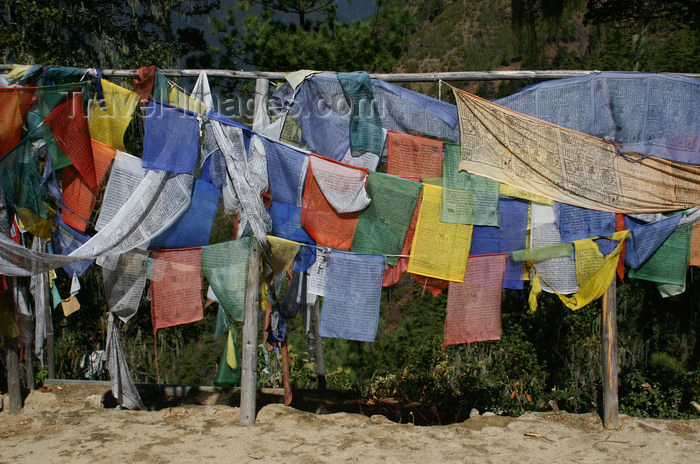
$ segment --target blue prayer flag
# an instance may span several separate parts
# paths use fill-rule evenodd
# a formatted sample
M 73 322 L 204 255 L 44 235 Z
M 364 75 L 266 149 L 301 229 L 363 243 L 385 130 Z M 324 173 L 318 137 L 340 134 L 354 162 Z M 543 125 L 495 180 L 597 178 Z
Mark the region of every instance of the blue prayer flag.
M 301 207 L 286 204 L 273 201 L 269 212 L 272 220 L 274 236 L 304 244 L 310 246 L 301 246 L 294 262 L 294 272 L 302 272 L 307 270 L 312 266 L 316 259 L 316 254 L 315 249 L 316 243 L 305 230 L 301 227 Z
M 308 158 L 307 154 L 286 145 L 261 137 L 264 145 L 267 159 L 268 176 L 272 199 L 278 202 L 289 204 L 297 206 L 301 206 L 301 201 L 304 182 L 307 170 Z
M 189 173 L 193 171 L 198 157 L 199 139 L 199 122 L 196 117 L 184 113 L 176 109 L 167 107 L 156 102 L 151 101 L 146 111 L 143 151 L 143 167 L 147 169 L 155 169 L 178 173 Z
M 587 209 L 562 203 L 555 202 L 554 207 L 555 211 L 556 223 L 560 231 L 562 242 L 566 243 L 587 238 L 602 237 L 612 236 L 615 232 L 615 213 Z
M 470 255 L 476 255 L 500 253 L 506 253 L 526 248 L 528 215 L 529 206 L 527 201 L 506 197 L 499 197 L 498 205 L 501 227 L 479 226 L 474 226 L 470 251 Z M 506 269 L 503 288 L 523 290 L 523 264 L 514 261 L 509 257 L 506 263 Z
M 368 255 L 332 250 L 328 262 L 327 277 L 320 324 L 320 336 L 361 341 L 374 342 L 378 325 L 383 275 L 385 267 L 384 257 L 380 255 Z
M 626 244 L 625 257 L 625 262 L 634 269 L 638 268 L 653 255 L 656 250 L 665 242 L 677 227 L 684 214 L 676 214 L 665 219 L 651 223 L 641 223 L 625 215 L 625 227 L 631 230 L 631 234 Z
M 207 182 L 197 179 L 195 185 L 191 203 L 186 211 L 167 229 L 153 239 L 149 245 L 149 249 L 171 249 L 195 247 L 208 245 L 221 194 L 221 190 Z

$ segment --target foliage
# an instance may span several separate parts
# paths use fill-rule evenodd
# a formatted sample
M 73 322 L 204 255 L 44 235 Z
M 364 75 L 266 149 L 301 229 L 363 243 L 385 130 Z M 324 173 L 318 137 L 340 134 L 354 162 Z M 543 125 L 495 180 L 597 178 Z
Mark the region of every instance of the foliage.
M 405 48 L 406 37 L 414 22 L 407 9 L 396 7 L 389 8 L 377 7 L 377 14 L 367 21 L 342 22 L 337 18 L 335 2 L 306 0 L 264 0 L 258 2 L 248 1 L 239 3 L 231 9 L 225 21 L 214 19 L 214 31 L 219 34 L 224 51 L 219 53 L 221 66 L 230 65 L 234 59 L 263 70 L 277 70 L 288 71 L 300 69 L 311 69 L 345 71 L 364 69 L 375 71 L 388 71 Z M 282 20 L 280 14 L 285 12 L 295 14 L 298 21 L 286 22 Z M 246 15 L 240 25 L 238 18 L 242 15 Z
M 7 0 L 0 12 L 0 50 L 3 62 L 34 63 L 53 65 L 88 67 L 137 67 L 157 63 L 163 66 L 175 65 L 187 53 L 205 49 L 204 32 L 191 27 L 179 27 L 189 19 L 203 17 L 219 6 L 220 0 L 170 0 L 157 2 L 136 0 L 125 2 L 114 0 L 55 1 L 39 0 Z

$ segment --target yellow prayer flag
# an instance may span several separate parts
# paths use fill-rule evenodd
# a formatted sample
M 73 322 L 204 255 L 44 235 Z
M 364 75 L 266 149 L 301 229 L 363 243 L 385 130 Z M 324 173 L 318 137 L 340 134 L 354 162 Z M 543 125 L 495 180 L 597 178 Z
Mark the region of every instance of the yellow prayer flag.
M 13 65 L 12 69 L 7 75 L 7 79 L 12 82 L 13 81 L 18 81 L 23 78 L 26 72 L 30 69 L 31 65 Z
M 553 205 L 554 201 L 550 199 L 527 191 L 511 186 L 507 184 L 500 183 L 499 188 L 499 192 L 500 196 L 510 197 L 515 198 L 527 200 L 536 203 L 546 205 Z
M 469 225 L 440 222 L 442 203 L 442 188 L 437 186 L 423 185 L 423 197 L 417 221 L 407 272 L 450 281 L 463 282 L 471 243 L 473 226 Z
M 268 240 L 271 246 L 271 266 L 276 273 L 280 273 L 288 270 L 292 265 L 301 245 L 296 242 L 273 236 L 268 236 Z
M 236 352 L 232 330 L 230 328 L 228 335 L 227 346 L 227 350 L 226 361 L 231 369 L 236 370 L 238 367 Z
M 625 230 L 614 233 L 612 239 L 618 241 L 616 248 L 609 254 L 603 257 L 593 239 L 585 239 L 574 242 L 576 263 L 577 278 L 579 285 L 578 291 L 570 296 L 563 295 L 552 289 L 566 306 L 573 310 L 579 309 L 602 296 L 608 288 L 614 278 L 623 243 L 629 237 L 630 231 Z M 537 273 L 535 264 L 535 277 L 533 281 L 529 302 L 532 311 L 536 311 L 537 305 L 536 298 L 541 290 L 539 280 L 541 276 Z
M 88 118 L 88 125 L 91 138 L 118 150 L 125 151 L 123 138 L 127 128 L 131 121 L 139 100 L 138 94 L 103 79 L 101 82 L 104 96 L 104 107 L 95 99 L 90 107 Z
M 284 72 L 283 74 L 286 80 L 291 86 L 294 90 L 309 76 L 313 74 L 322 72 L 324 71 L 319 71 L 303 69 L 304 70 L 300 70 L 291 72 Z
M 14 305 L 10 297 L 10 292 L 6 292 L 4 295 L 0 296 L 0 334 L 10 338 L 14 338 L 20 335 L 20 331 L 14 318 Z
M 192 97 L 186 94 L 175 86 L 172 86 L 169 95 L 169 103 L 174 106 L 199 114 L 206 114 L 207 110 L 206 106 L 203 102 Z
M 51 219 L 43 218 L 28 208 L 19 208 L 17 211 L 17 217 L 19 226 L 23 229 L 38 237 L 50 239 L 56 228 L 56 223 Z M 51 209 L 48 213 L 52 213 Z
M 80 309 L 80 304 L 75 296 L 71 296 L 67 299 L 63 300 L 61 304 L 64 314 L 66 317 Z

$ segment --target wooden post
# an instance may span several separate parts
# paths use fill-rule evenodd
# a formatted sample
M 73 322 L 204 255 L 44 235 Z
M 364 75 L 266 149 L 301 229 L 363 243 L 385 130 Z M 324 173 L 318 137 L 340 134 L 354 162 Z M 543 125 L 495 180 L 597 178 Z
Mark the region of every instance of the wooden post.
M 315 345 L 314 349 L 315 353 L 315 361 L 314 366 L 317 382 L 317 387 L 320 389 L 326 389 L 325 366 L 322 339 L 320 335 L 320 297 L 317 297 L 315 302 L 311 310 L 312 325 L 314 333 L 314 339 Z
M 45 274 L 44 284 L 45 299 L 44 297 L 45 306 L 43 309 L 45 313 L 46 341 L 47 362 L 48 378 L 51 379 L 56 379 L 55 362 L 55 344 L 53 320 L 53 309 L 51 292 L 49 284 L 48 274 Z
M 32 347 L 33 348 L 31 339 L 26 341 L 25 346 L 25 369 L 26 381 L 27 389 L 32 390 L 36 388 L 34 372 L 33 363 Z
M 269 80 L 264 78 L 258 78 L 256 81 L 254 107 L 254 115 L 253 130 L 259 132 L 269 124 L 270 120 L 267 108 L 269 89 Z
M 610 286 L 603 296 L 602 329 L 602 348 L 601 352 L 602 362 L 603 408 L 603 421 L 605 429 L 617 429 L 619 425 L 618 373 L 617 319 L 616 300 L 616 287 L 617 279 L 615 276 Z
M 10 413 L 17 413 L 21 411 L 22 407 L 22 400 L 20 384 L 20 379 L 19 350 L 17 342 L 17 338 L 12 338 L 5 336 L 5 344 L 7 351 L 6 361 L 8 390 L 8 399 L 9 405 L 7 406 Z
M 239 421 L 241 425 L 254 425 L 256 413 L 257 373 L 258 316 L 259 306 L 260 266 L 260 252 L 257 246 L 250 256 L 249 262 L 245 303 L 245 315 L 243 328 L 242 357 L 241 363 L 242 371 L 241 382 L 240 417 Z

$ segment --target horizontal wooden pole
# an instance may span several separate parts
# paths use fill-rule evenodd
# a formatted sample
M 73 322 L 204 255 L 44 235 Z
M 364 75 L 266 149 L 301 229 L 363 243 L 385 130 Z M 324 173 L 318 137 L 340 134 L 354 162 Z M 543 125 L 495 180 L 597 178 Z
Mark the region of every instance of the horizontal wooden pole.
M 417 73 L 371 73 L 370 77 L 391 82 L 435 82 L 439 80 L 448 81 L 481 81 L 547 79 L 559 79 L 580 76 L 598 72 L 593 70 L 520 70 L 516 71 L 475 71 L 453 72 Z M 209 77 L 215 77 L 235 79 L 265 79 L 280 80 L 284 79 L 284 73 L 277 71 L 251 71 L 216 69 L 160 69 L 166 77 L 197 77 L 201 71 L 205 71 Z M 109 77 L 138 77 L 138 69 L 102 69 L 103 75 Z M 700 73 L 672 73 L 682 76 L 700 78 Z M 14 65 L 9 64 L 0 64 L 0 71 L 10 71 Z

